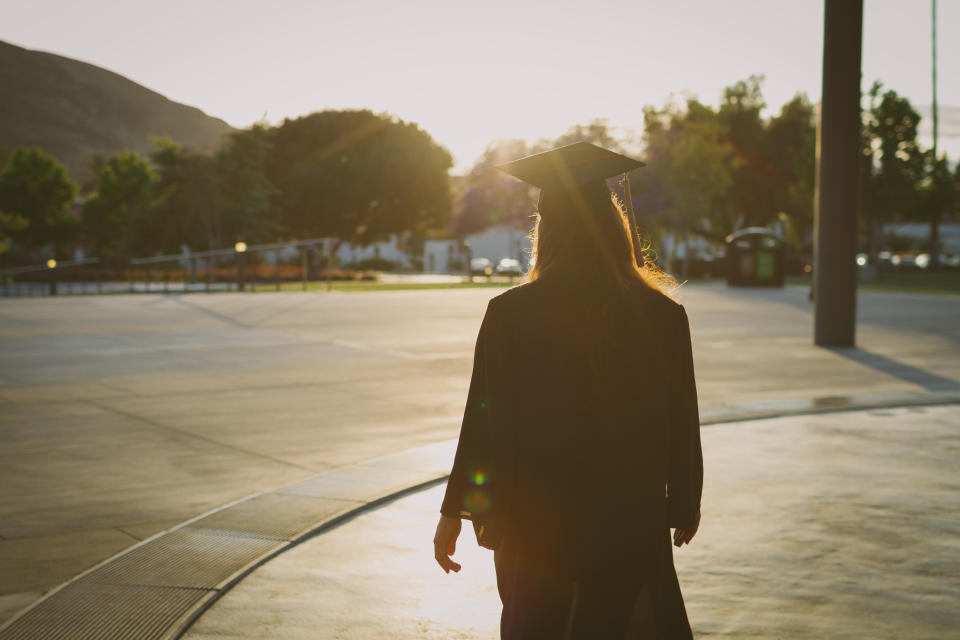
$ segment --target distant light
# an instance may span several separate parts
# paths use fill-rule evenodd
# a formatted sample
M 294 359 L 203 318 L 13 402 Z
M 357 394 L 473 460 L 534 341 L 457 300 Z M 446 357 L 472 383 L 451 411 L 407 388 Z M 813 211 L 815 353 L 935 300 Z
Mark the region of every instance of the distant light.
M 242 253 L 246 252 L 247 248 L 247 244 L 242 241 L 238 241 L 240 242 L 236 242 L 234 248 L 237 253 Z
M 811 265 L 807 264 L 805 264 L 803 268 L 803 270 L 805 273 L 809 273 L 813 270 L 812 269 Z
M 51 269 L 55 268 L 57 264 L 57 260 L 50 258 L 46 263 L 47 267 Z
M 858 255 L 860 256 L 857 256 L 856 261 L 857 265 L 861 266 L 861 267 L 866 265 L 867 263 L 867 257 L 862 255 Z
M 916 256 L 914 263 L 916 267 L 924 269 L 930 265 L 930 255 L 926 253 L 923 253 Z

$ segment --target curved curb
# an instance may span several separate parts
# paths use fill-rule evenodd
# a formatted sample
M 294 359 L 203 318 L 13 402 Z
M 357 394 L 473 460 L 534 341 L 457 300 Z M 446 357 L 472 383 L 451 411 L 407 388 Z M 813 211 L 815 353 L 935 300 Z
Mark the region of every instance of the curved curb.
M 111 637 L 123 637 L 174 640 L 183 636 L 200 616 L 245 577 L 285 551 L 377 507 L 447 480 L 457 441 L 452 439 L 344 467 L 269 491 L 252 494 L 199 515 L 133 545 L 62 584 L 0 626 L 0 640 L 13 640 L 69 637 L 77 640 Z M 803 415 L 915 406 L 931 406 L 960 403 L 960 392 L 936 394 L 911 393 L 786 400 L 772 402 L 724 405 L 704 408 L 701 422 L 703 426 Z
M 457 442 L 445 441 L 336 469 L 271 491 L 254 493 L 190 519 L 135 544 L 66 581 L 0 626 L 0 640 L 39 640 L 47 638 L 70 638 L 74 640 L 121 637 L 166 640 L 180 637 L 193 622 L 222 595 L 251 572 L 285 550 L 377 506 L 446 479 Z
M 249 575 L 271 560 L 291 549 L 313 538 L 354 519 L 372 509 L 428 488 L 447 480 L 449 473 L 382 497 L 350 510 L 319 524 L 298 537 L 236 573 L 229 582 L 199 603 L 183 617 L 182 622 L 165 637 L 174 640 L 181 638 L 202 615 L 215 605 L 217 601 Z

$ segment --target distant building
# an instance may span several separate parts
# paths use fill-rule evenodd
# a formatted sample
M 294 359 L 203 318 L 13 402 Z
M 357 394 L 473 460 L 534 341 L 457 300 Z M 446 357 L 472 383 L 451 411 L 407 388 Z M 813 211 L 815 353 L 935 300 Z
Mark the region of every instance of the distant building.
M 525 269 L 529 261 L 532 246 L 528 232 L 512 226 L 503 226 L 488 229 L 482 232 L 467 236 L 466 241 L 469 247 L 472 258 L 489 258 L 495 265 L 501 258 L 512 258 L 518 260 Z
M 339 264 L 356 264 L 372 260 L 382 260 L 397 264 L 401 268 L 409 268 L 410 264 L 409 257 L 403 249 L 402 238 L 393 234 L 388 240 L 376 243 L 363 247 L 346 244 L 341 245 L 336 254 Z
M 883 233 L 888 236 L 900 236 L 912 239 L 920 246 L 926 246 L 930 237 L 930 224 L 922 222 L 902 223 L 888 224 L 883 226 Z M 940 224 L 939 233 L 939 238 L 941 249 L 946 254 L 960 254 L 960 222 L 945 222 Z
M 466 270 L 470 258 L 487 258 L 495 263 L 504 258 L 518 259 L 525 268 L 529 260 L 531 245 L 527 232 L 513 227 L 495 227 L 466 237 L 462 244 L 458 239 L 442 237 L 428 238 L 424 241 L 422 255 L 411 255 L 402 236 L 393 235 L 387 240 L 363 247 L 344 244 L 339 247 L 336 254 L 339 265 L 354 265 L 382 261 L 393 263 L 399 270 L 415 270 L 430 273 L 460 273 Z M 296 255 L 284 256 L 287 261 Z

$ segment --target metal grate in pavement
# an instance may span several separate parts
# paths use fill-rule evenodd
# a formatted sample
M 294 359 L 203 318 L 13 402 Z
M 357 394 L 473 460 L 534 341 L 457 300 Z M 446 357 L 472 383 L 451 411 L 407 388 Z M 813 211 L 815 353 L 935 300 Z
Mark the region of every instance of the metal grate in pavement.
M 158 640 L 195 605 L 213 593 L 208 590 L 124 585 L 88 584 L 73 584 L 43 601 L 0 632 L 0 640 Z
M 276 493 L 268 493 L 250 499 L 193 522 L 188 529 L 213 529 L 234 531 L 258 537 L 280 540 L 290 540 L 305 532 L 310 530 L 320 523 L 362 504 L 358 501 L 341 500 Z
M 134 549 L 81 578 L 78 582 L 119 585 L 140 585 L 213 589 L 218 587 L 239 570 L 283 545 L 278 540 L 258 538 L 233 532 L 194 529 L 186 527 L 168 533 Z
M 439 447 L 425 447 L 418 451 L 421 460 L 407 452 L 343 468 L 234 504 L 136 546 L 73 581 L 0 628 L 0 640 L 165 640 L 178 637 L 189 624 L 248 571 L 290 545 L 292 540 L 396 494 L 440 477 L 436 469 L 440 456 Z

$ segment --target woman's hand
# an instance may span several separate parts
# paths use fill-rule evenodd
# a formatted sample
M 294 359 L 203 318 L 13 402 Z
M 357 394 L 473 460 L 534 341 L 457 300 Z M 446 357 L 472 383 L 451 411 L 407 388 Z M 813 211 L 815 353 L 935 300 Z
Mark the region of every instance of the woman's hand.
M 691 525 L 683 528 L 676 528 L 674 532 L 674 545 L 677 547 L 681 547 L 684 543 L 688 544 L 694 537 L 698 530 L 701 519 L 701 512 L 698 510 Z
M 461 529 L 461 520 L 458 518 L 454 518 L 442 515 L 438 523 L 434 539 L 435 559 L 447 574 L 451 570 L 458 573 L 462 566 L 455 562 L 450 558 L 455 552 L 456 542 Z

